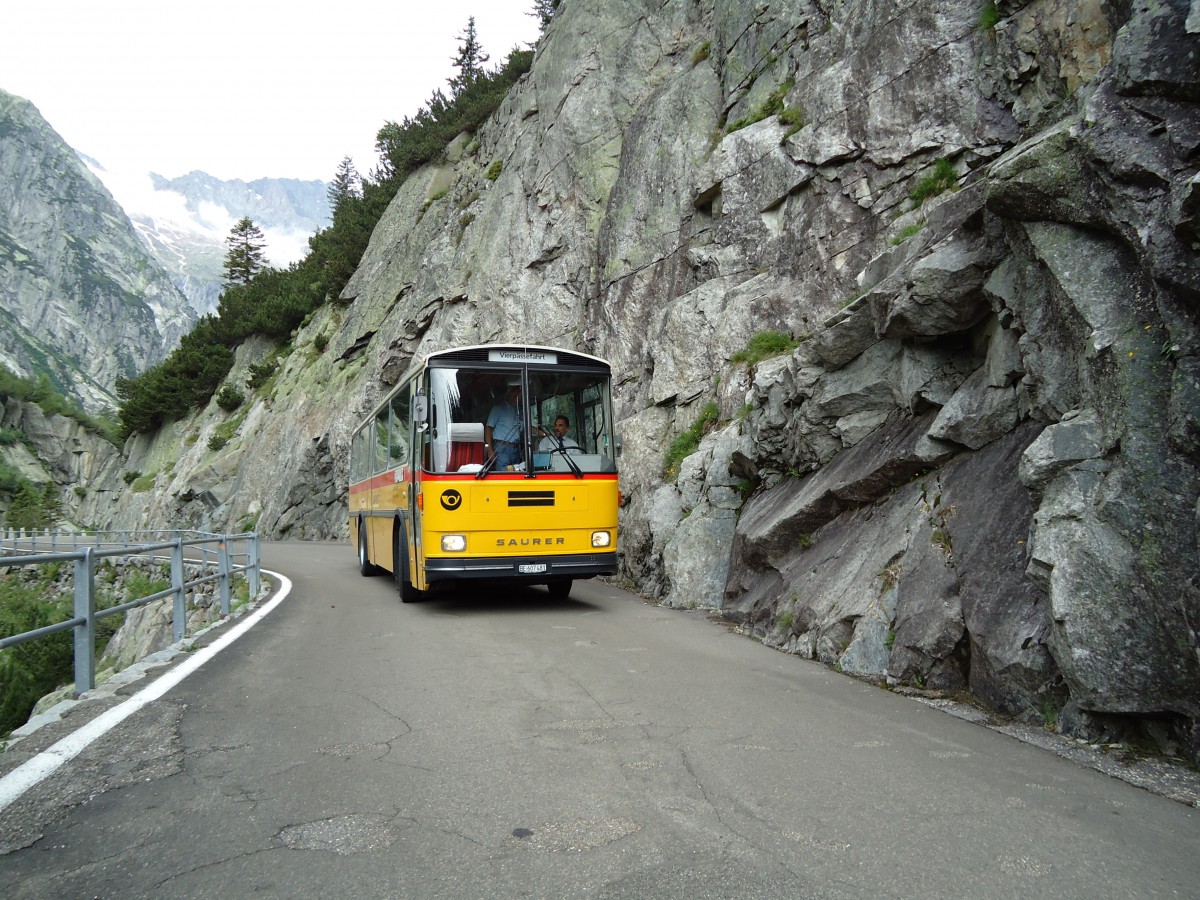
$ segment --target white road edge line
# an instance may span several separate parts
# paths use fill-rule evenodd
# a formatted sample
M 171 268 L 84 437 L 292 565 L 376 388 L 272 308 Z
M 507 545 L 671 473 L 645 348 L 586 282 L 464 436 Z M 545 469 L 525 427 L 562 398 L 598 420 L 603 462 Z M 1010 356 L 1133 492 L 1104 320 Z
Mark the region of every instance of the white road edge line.
M 290 592 L 293 583 L 286 576 L 264 569 L 263 573 L 278 579 L 279 589 L 274 597 L 246 617 L 228 633 L 193 655 L 117 706 L 113 707 L 10 772 L 0 780 L 0 813 L 28 790 L 76 756 L 90 744 L 135 712 L 162 696 L 244 634 L 283 601 Z

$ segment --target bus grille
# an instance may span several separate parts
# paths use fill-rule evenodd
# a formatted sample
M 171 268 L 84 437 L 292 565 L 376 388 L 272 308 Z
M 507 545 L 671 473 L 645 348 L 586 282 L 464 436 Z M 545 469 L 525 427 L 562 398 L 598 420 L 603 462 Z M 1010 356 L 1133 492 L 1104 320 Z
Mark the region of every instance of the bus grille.
M 555 506 L 555 494 L 553 490 L 533 491 L 510 490 L 508 494 L 508 503 L 510 507 L 547 506 Z

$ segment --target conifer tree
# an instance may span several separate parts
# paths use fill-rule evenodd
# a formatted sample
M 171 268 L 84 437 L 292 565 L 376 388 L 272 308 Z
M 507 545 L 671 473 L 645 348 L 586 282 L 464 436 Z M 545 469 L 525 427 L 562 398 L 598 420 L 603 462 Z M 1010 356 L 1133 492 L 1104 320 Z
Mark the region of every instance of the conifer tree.
M 541 29 L 543 32 L 548 25 L 559 5 L 560 0 L 535 0 L 534 5 L 534 9 L 531 15 L 539 19 Z
M 333 179 L 327 190 L 327 198 L 330 206 L 331 218 L 336 219 L 338 212 L 348 200 L 361 198 L 362 194 L 361 179 L 354 165 L 351 157 L 346 156 L 341 161 Z
M 51 481 L 44 486 L 42 498 L 43 528 L 56 528 L 62 518 L 62 505 L 57 486 Z
M 237 222 L 226 239 L 227 250 L 224 263 L 225 287 L 247 286 L 265 266 L 265 240 L 261 231 L 247 215 Z
M 5 523 L 7 527 L 14 529 L 37 530 L 49 527 L 48 517 L 43 505 L 44 493 L 35 484 L 27 481 L 12 501 L 5 515 Z
M 449 80 L 453 97 L 457 98 L 465 90 L 484 75 L 484 65 L 491 57 L 483 51 L 478 40 L 475 23 L 475 18 L 470 16 L 465 30 L 459 37 L 463 42 L 458 48 L 458 55 L 451 61 L 459 73 Z

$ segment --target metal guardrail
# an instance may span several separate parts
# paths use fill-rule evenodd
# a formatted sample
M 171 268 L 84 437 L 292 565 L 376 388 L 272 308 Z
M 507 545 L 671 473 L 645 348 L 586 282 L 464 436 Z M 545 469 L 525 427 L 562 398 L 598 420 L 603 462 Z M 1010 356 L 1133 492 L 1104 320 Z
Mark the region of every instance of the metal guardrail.
M 73 561 L 74 565 L 74 617 L 59 623 L 0 639 L 0 650 L 69 629 L 74 629 L 75 697 L 95 687 L 96 662 L 95 651 L 96 622 L 104 617 L 119 614 L 169 596 L 173 597 L 173 637 L 176 642 L 185 638 L 187 591 L 211 581 L 218 583 L 222 619 L 231 612 L 231 575 L 247 572 L 251 598 L 258 597 L 261 581 L 260 557 L 261 543 L 257 533 L 221 535 L 189 531 L 128 532 L 0 532 L 0 568 Z M 101 610 L 96 610 L 95 561 L 100 558 L 144 556 L 170 550 L 171 586 L 156 593 Z M 185 581 L 185 560 L 199 565 L 201 576 Z M 230 548 L 246 544 L 246 549 L 238 553 Z M 145 542 L 136 542 L 137 537 L 149 536 Z

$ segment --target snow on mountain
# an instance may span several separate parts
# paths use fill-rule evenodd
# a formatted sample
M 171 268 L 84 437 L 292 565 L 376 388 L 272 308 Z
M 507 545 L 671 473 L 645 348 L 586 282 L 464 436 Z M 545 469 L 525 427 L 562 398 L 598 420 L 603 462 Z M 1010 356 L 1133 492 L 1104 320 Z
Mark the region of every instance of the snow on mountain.
M 85 157 L 85 162 L 123 208 L 144 241 L 199 315 L 215 311 L 222 286 L 225 241 L 237 220 L 248 215 L 265 235 L 267 262 L 280 268 L 302 259 L 308 251 L 308 238 L 331 221 L 325 182 L 264 178 L 249 182 L 238 180 L 224 181 L 198 171 L 170 180 L 156 173 L 130 172 L 109 168 Z

